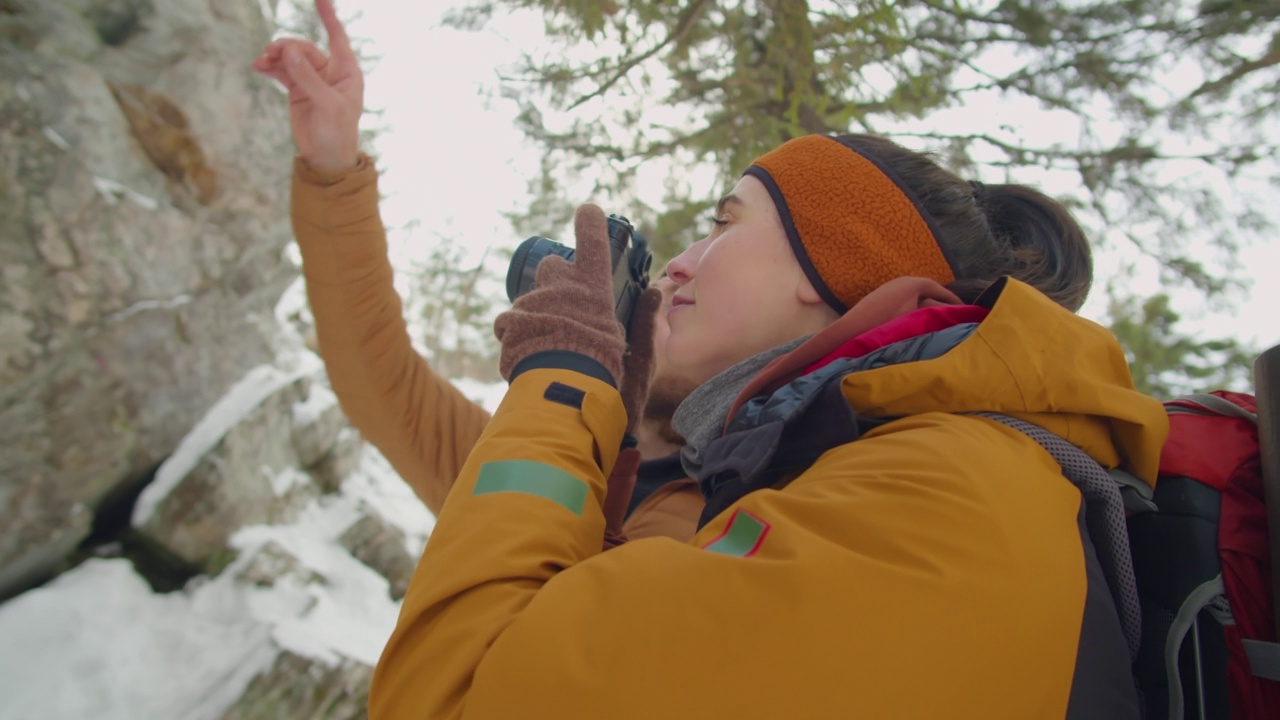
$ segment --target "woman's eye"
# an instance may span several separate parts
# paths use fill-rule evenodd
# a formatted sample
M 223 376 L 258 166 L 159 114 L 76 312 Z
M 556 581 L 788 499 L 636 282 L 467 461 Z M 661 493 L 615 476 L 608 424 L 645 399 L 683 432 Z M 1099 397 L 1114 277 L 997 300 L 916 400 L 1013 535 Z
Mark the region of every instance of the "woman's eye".
M 714 216 L 712 219 L 713 224 L 717 227 L 723 227 L 728 224 L 728 220 L 719 218 Z

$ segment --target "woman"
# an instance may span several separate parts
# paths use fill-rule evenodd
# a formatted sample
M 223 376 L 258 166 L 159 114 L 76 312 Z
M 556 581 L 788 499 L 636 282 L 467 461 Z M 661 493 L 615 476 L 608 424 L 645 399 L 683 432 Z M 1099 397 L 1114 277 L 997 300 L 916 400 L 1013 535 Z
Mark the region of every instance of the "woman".
M 1138 716 L 1121 623 L 1082 531 L 1082 498 L 1051 456 L 1023 433 L 974 412 L 994 412 L 1033 422 L 1072 442 L 1107 467 L 1124 467 L 1151 483 L 1167 425 L 1161 405 L 1135 392 L 1119 347 L 1108 332 L 1063 308 L 1082 298 L 1083 238 L 1062 208 L 1024 188 L 970 186 L 921 157 L 874 138 L 805 137 L 760 157 L 717 210 L 713 232 L 668 267 L 678 289 L 669 315 L 668 364 L 703 381 L 676 414 L 690 445 L 683 458 L 709 498 L 705 523 L 689 543 L 652 537 L 601 552 L 607 484 L 629 423 L 624 403 L 646 385 L 612 315 L 604 215 L 589 205 L 576 214 L 576 262 L 544 261 L 536 288 L 495 323 L 511 388 L 458 477 L 418 567 L 370 691 L 371 718 L 666 717 L 1120 718 Z
M 688 442 L 685 467 L 701 479 L 713 515 L 689 544 L 651 538 L 598 554 L 604 481 L 627 422 L 614 383 L 626 384 L 620 335 L 608 333 L 603 215 L 588 206 L 577 215 L 580 266 L 555 265 L 541 290 L 498 320 L 511 389 L 449 498 L 422 559 L 372 688 L 372 717 L 852 717 L 961 718 L 1138 717 L 1120 618 L 1085 536 L 1080 494 L 1037 442 L 995 420 L 966 413 L 992 411 L 1032 422 L 1067 439 L 1108 467 L 1121 466 L 1152 482 L 1167 425 L 1159 404 L 1135 392 L 1115 338 L 1019 280 L 995 273 L 1053 265 L 1050 256 L 1002 235 L 1036 236 L 1024 227 L 987 230 L 984 241 L 999 260 L 984 272 L 957 234 L 953 239 L 877 161 L 883 140 L 813 137 L 793 141 L 759 159 L 719 209 L 713 233 L 671 263 L 669 273 L 681 286 L 670 314 L 669 363 L 706 379 L 676 414 Z M 967 190 L 970 206 L 1017 204 L 1042 232 L 1066 215 L 1023 188 Z M 576 294 L 577 314 L 556 316 L 557 292 Z M 944 287 L 991 286 L 969 304 Z M 955 181 L 931 186 L 944 200 Z

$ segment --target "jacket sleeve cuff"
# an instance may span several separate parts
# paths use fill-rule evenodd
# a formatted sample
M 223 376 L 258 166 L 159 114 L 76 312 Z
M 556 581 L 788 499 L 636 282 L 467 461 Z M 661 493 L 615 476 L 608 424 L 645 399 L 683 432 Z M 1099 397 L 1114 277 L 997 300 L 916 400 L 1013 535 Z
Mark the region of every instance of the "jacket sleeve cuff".
M 513 383 L 522 373 L 537 369 L 558 369 L 576 372 L 606 383 L 616 389 L 617 384 L 611 373 L 600 363 L 591 357 L 573 351 L 552 350 L 534 353 L 519 362 L 512 371 L 509 378 L 509 383 Z
M 327 188 L 341 184 L 345 180 L 351 180 L 357 183 L 362 183 L 368 180 L 368 176 L 371 172 L 377 175 L 372 158 L 365 153 L 360 153 L 356 165 L 350 168 L 332 169 L 326 169 L 314 167 L 300 156 L 295 156 L 294 163 L 294 170 L 296 178 L 305 185 Z
M 303 257 L 303 269 L 309 281 L 331 284 L 342 284 L 360 280 L 381 269 L 386 263 L 386 239 L 378 205 L 377 171 L 369 157 L 362 154 L 356 167 L 343 170 L 324 170 L 312 167 L 299 157 L 295 159 L 291 196 L 291 218 L 295 237 Z

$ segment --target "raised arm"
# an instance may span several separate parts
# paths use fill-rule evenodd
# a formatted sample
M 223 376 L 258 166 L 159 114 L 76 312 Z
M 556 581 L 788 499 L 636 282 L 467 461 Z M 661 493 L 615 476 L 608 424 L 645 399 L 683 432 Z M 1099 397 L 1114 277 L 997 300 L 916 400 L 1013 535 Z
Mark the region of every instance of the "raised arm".
M 329 55 L 307 41 L 289 39 L 273 42 L 253 64 L 254 69 L 281 82 L 288 90 L 292 129 L 299 152 L 294 171 L 291 216 L 302 255 L 308 295 L 315 320 L 320 349 L 332 385 L 347 416 L 366 439 L 375 444 L 433 512 L 438 514 L 468 454 L 488 422 L 489 414 L 432 371 L 427 362 L 412 349 L 388 259 L 385 231 L 378 212 L 377 172 L 369 158 L 359 153 L 358 124 L 363 104 L 363 76 L 330 0 L 318 0 L 317 9 L 331 40 Z

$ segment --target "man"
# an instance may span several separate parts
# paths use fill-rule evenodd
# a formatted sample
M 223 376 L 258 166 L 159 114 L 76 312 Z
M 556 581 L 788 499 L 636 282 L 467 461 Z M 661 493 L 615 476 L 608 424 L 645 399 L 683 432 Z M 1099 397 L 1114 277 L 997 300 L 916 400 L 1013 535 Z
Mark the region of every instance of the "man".
M 285 39 L 272 43 L 253 64 L 254 69 L 281 82 L 288 89 L 292 131 L 299 153 L 294 170 L 291 212 L 322 357 L 335 393 L 352 424 L 378 448 L 434 514 L 441 511 L 456 476 L 489 420 L 489 414 L 439 375 L 412 348 L 387 256 L 385 231 L 378 212 L 377 173 L 370 159 L 358 151 L 358 121 L 363 108 L 363 76 L 330 0 L 317 0 L 316 6 L 330 39 L 330 55 L 305 40 Z M 664 536 L 684 541 L 692 537 L 704 501 L 696 484 L 685 476 L 677 456 L 683 442 L 671 427 L 671 414 L 694 385 L 665 368 L 666 316 L 676 284 L 664 276 L 654 284 L 661 289 L 663 304 L 655 320 L 655 377 L 643 417 L 635 431 L 640 461 L 621 530 L 625 538 Z

